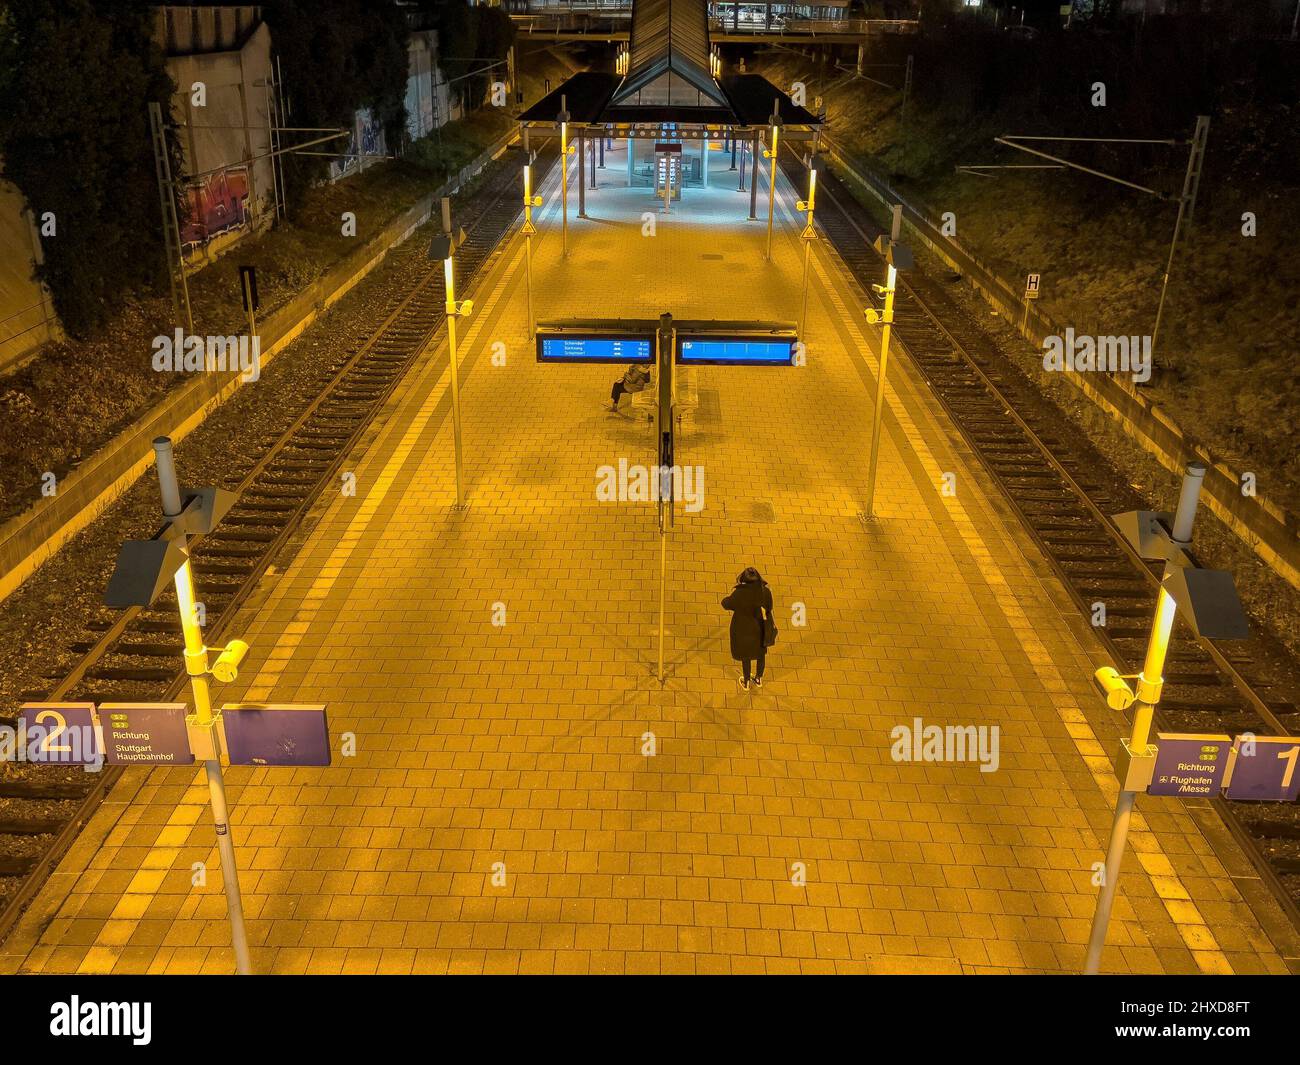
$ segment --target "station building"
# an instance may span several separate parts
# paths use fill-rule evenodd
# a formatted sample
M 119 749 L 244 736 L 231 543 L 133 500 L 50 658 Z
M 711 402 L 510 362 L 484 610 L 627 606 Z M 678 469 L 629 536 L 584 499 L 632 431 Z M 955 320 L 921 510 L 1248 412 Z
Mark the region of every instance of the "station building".
M 580 160 L 615 140 L 626 141 L 627 186 L 662 195 L 667 182 L 673 199 L 681 199 L 683 190 L 708 186 L 708 152 L 727 149 L 748 154 L 751 166 L 776 125 L 781 140 L 792 142 L 801 153 L 813 150 L 821 121 L 760 75 L 749 73 L 722 74 L 722 63 L 711 45 L 706 0 L 634 0 L 628 48 L 615 58 L 615 71 L 585 71 L 575 74 L 519 117 L 524 146 L 530 145 L 530 132 L 552 137 L 564 122 L 570 139 L 578 143 Z M 581 191 L 585 167 L 579 166 L 579 187 Z

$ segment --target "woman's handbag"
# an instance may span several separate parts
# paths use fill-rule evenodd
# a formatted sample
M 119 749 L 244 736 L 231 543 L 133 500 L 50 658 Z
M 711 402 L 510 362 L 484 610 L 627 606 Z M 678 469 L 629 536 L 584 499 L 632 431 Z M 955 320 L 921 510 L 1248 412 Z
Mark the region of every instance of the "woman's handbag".
M 774 646 L 777 638 L 778 631 L 773 620 L 770 615 L 763 618 L 762 622 L 763 638 L 763 646 L 766 648 Z

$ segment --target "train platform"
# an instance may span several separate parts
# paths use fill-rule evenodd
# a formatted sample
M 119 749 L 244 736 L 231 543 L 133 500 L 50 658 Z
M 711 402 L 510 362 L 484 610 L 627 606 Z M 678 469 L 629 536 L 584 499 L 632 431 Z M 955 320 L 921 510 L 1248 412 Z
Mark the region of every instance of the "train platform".
M 905 358 L 891 358 L 875 522 L 861 521 L 879 337 L 863 318 L 864 295 L 828 246 L 816 245 L 804 367 L 690 367 L 678 383 L 684 416 L 675 458 L 703 470 L 702 508 L 679 514 L 668 538 L 666 683 L 656 680 L 659 542 L 654 504 L 599 499 L 600 468 L 655 462 L 653 431 L 640 404 L 608 409 L 616 366 L 538 364 L 527 334 L 522 243 L 516 237 L 482 270 L 460 338 L 467 508 L 456 510 L 446 337 L 430 347 L 345 467 L 356 487 L 321 500 L 293 547 L 228 630 L 253 645 L 240 677 L 219 699 L 327 703 L 335 757 L 325 769 L 229 768 L 225 774 L 255 970 L 265 973 L 923 973 L 1080 971 L 1116 792 L 1111 760 L 1123 724 L 1091 687 L 1101 649 L 1036 548 Z M 234 967 L 203 770 L 129 768 L 2 949 L 0 973 L 227 973 Z M 545 185 L 533 266 L 537 317 L 796 319 L 803 261 L 794 188 L 779 185 L 774 262 L 765 262 L 766 186 L 754 222 L 724 153 L 714 153 L 709 189 L 692 189 L 665 215 L 649 190 L 626 188 L 622 153 L 610 152 L 582 221 L 570 196 L 570 255 L 562 257 L 556 176 Z M 1277 919 L 1248 860 L 1207 806 L 1145 796 L 1140 800 L 1102 970 L 1123 973 L 1286 973 L 1288 965 L 1266 931 Z M 750 564 L 771 583 L 780 633 L 762 689 L 740 690 L 720 600 Z M 974 725 L 983 746 L 931 760 L 912 732 Z

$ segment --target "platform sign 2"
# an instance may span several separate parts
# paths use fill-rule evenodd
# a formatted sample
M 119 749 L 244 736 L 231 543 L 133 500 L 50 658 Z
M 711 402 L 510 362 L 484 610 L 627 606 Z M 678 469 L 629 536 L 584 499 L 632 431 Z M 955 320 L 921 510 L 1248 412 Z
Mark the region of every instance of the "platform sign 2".
M 189 765 L 195 762 L 189 743 L 186 721 L 187 708 L 185 703 L 153 704 L 104 703 L 99 706 L 98 715 L 101 729 L 105 763 L 112 765 Z
M 41 702 L 25 704 L 20 708 L 18 730 L 19 742 L 25 749 L 21 757 L 31 762 L 72 765 L 101 765 L 104 761 L 96 726 L 94 703 L 71 703 Z
M 1228 735 L 1158 733 L 1156 743 L 1158 748 L 1152 781 L 1147 790 L 1149 794 L 1188 797 L 1212 797 L 1220 793 L 1233 740 Z
M 225 747 L 230 764 L 266 766 L 330 766 L 330 746 L 325 705 L 245 704 L 224 705 L 220 718 Z
M 1040 292 L 1040 285 L 1041 281 L 1040 274 L 1036 273 L 1031 273 L 1027 275 L 1024 297 L 1027 300 L 1038 299 Z
M 1278 801 L 1291 802 L 1300 797 L 1300 737 L 1239 736 L 1234 739 L 1229 757 L 1224 794 L 1233 801 Z

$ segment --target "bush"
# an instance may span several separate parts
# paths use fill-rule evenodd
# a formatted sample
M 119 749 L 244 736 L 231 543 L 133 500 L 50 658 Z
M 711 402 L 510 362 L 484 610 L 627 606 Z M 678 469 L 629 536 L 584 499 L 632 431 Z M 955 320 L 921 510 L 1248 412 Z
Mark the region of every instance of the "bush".
M 54 215 L 56 234 L 43 236 L 44 261 L 37 276 L 49 285 L 58 314 L 70 335 L 84 336 L 108 317 L 124 288 L 159 283 L 164 266 L 161 220 L 147 105 L 151 100 L 163 104 L 174 171 L 178 171 L 181 157 L 169 109 L 174 86 L 166 72 L 163 55 L 151 38 L 151 8 L 136 0 L 11 0 L 0 12 L 0 141 L 5 177 L 19 189 L 38 218 L 48 212 Z

